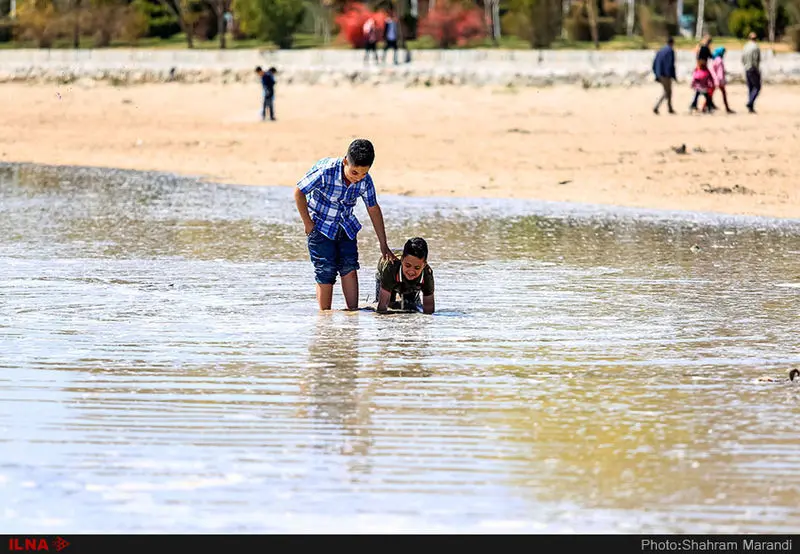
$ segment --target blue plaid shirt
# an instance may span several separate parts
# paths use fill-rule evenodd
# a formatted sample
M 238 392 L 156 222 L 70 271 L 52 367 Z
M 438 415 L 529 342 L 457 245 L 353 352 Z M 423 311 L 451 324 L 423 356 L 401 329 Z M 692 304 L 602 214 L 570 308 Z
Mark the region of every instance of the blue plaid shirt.
M 361 181 L 345 186 L 343 178 L 343 158 L 323 158 L 314 164 L 296 186 L 307 196 L 309 210 L 316 227 L 326 237 L 335 240 L 338 229 L 341 226 L 350 239 L 354 239 L 362 227 L 352 211 L 359 197 L 363 198 L 365 204 L 368 208 L 377 205 L 376 193 L 370 174 L 366 175 Z

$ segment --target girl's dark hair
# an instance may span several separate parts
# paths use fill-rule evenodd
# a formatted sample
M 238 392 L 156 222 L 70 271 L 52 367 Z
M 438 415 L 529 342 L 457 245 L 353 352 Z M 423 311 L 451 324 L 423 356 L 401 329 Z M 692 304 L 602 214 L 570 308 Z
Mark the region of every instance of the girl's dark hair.
M 428 252 L 428 246 L 425 240 L 419 237 L 416 237 L 408 240 L 405 244 L 403 251 L 403 257 L 410 255 L 419 258 L 423 260 L 427 260 Z

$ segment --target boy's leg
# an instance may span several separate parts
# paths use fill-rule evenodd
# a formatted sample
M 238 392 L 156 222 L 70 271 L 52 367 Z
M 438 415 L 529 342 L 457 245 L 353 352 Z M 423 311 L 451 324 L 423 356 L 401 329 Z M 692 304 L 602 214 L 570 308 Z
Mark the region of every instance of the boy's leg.
M 358 279 L 358 269 L 360 269 L 358 258 L 357 239 L 350 239 L 344 231 L 340 229 L 337 236 L 337 269 L 341 278 L 342 291 L 345 298 L 346 305 L 348 310 L 354 310 L 358 309 L 359 284 Z
M 316 294 L 320 310 L 330 310 L 332 302 L 332 292 L 336 279 L 336 243 L 325 236 L 315 227 L 307 238 L 308 247 L 310 258 L 315 268 Z
M 355 269 L 341 276 L 341 285 L 346 304 L 348 310 L 356 310 L 358 307 L 358 296 L 359 292 L 358 273 Z
M 275 120 L 274 111 L 274 94 L 270 96 L 268 102 L 268 107 L 270 116 L 270 120 Z
M 333 285 L 327 284 L 323 284 L 317 283 L 316 290 L 316 296 L 318 301 L 319 309 L 324 311 L 326 310 L 330 310 L 332 305 L 332 297 Z

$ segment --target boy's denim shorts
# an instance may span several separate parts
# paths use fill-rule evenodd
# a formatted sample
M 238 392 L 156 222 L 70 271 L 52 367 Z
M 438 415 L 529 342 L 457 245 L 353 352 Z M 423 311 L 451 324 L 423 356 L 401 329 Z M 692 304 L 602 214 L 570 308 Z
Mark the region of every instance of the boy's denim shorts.
M 315 268 L 315 281 L 320 284 L 335 284 L 337 275 L 344 276 L 353 271 L 360 269 L 358 258 L 357 239 L 350 239 L 341 227 L 337 231 L 336 240 L 330 239 L 321 233 L 316 226 L 307 237 L 307 241 L 310 258 Z

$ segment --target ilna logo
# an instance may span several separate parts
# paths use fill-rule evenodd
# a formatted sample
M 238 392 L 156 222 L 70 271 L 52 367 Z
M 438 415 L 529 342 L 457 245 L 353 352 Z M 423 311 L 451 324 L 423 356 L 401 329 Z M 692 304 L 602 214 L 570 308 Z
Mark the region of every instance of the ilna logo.
M 50 551 L 61 552 L 71 544 L 61 537 L 56 537 L 49 542 L 46 538 L 18 537 L 13 537 L 9 539 L 9 551 L 13 552 L 34 551 Z

